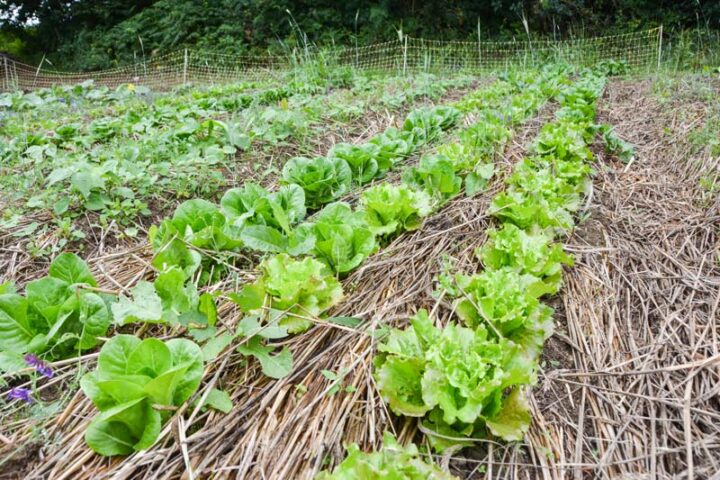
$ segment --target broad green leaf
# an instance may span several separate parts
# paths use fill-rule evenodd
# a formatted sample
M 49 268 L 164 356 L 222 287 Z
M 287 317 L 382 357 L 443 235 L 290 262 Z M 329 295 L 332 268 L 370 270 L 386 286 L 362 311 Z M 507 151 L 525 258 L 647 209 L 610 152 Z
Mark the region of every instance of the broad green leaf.
M 132 374 L 145 375 L 149 377 L 154 378 L 163 372 L 170 369 L 172 365 L 172 358 L 170 350 L 165 343 L 160 340 L 153 338 L 144 339 L 131 353 L 127 361 L 128 366 L 126 370 L 128 374 Z
M 174 405 L 173 397 L 184 376 L 191 365 L 190 362 L 182 363 L 162 372 L 153 378 L 144 385 L 143 390 L 154 404 L 167 405 Z
M 293 359 L 292 354 L 287 347 L 283 348 L 277 355 L 270 355 L 274 351 L 274 347 L 263 344 L 261 338 L 257 336 L 251 338 L 247 344 L 241 345 L 237 348 L 238 352 L 247 356 L 253 356 L 261 363 L 261 367 L 264 374 L 272 378 L 278 379 L 286 376 L 292 371 L 293 365 Z
M 232 410 L 233 404 L 231 399 L 229 395 L 225 391 L 214 388 L 210 390 L 210 391 L 205 401 L 204 406 L 210 407 L 223 413 L 228 413 Z
M 160 413 L 152 409 L 151 405 L 143 397 L 130 402 L 118 405 L 103 412 L 91 422 L 85 434 L 85 439 L 88 445 L 97 453 L 108 456 L 121 455 L 126 455 L 148 447 L 156 440 L 161 428 L 161 420 Z
M 423 360 L 413 359 L 403 359 L 396 357 L 388 357 L 383 364 L 376 372 L 375 377 L 381 394 L 395 414 L 416 417 L 421 417 L 432 408 L 423 399 L 421 382 L 424 365 Z
M 287 252 L 288 246 L 288 240 L 286 236 L 274 228 L 263 225 L 253 225 L 247 227 L 242 230 L 241 237 L 242 241 L 248 248 L 262 252 L 279 253 Z
M 169 340 L 166 344 L 171 351 L 174 365 L 188 364 L 189 365 L 184 376 L 177 385 L 173 397 L 173 405 L 179 405 L 186 401 L 197 389 L 200 384 L 204 373 L 203 354 L 201 349 L 198 345 L 191 341 L 186 339 L 177 338 Z
M 70 284 L 84 283 L 94 287 L 98 285 L 86 263 L 76 255 L 71 253 L 62 253 L 54 260 L 50 266 L 48 274 L 51 277 L 62 280 Z
M 207 341 L 202 348 L 203 358 L 205 362 L 213 361 L 226 347 L 232 343 L 234 336 L 226 332 Z
M 121 295 L 118 302 L 111 306 L 112 311 L 115 323 L 119 325 L 124 325 L 134 322 L 146 322 L 155 323 L 163 321 L 163 311 L 162 300 L 156 291 L 154 284 L 144 281 L 140 281 L 132 290 L 132 300 L 126 297 Z
M 16 294 L 4 294 L 0 296 L 0 346 L 4 350 L 24 353 L 32 340 L 37 333 L 31 328 L 27 314 L 28 306 L 27 300 L 21 296 Z
M 129 360 L 134 350 L 139 347 L 142 341 L 138 338 L 132 335 L 122 334 L 117 334 L 111 338 L 103 345 L 98 358 L 98 370 L 105 376 L 119 376 L 127 374 L 132 367 L 129 364 Z
M 491 432 L 496 436 L 501 438 L 506 441 L 521 441 L 528 430 L 531 420 L 531 416 L 526 398 L 524 392 L 519 388 L 515 388 L 503 401 L 503 405 L 498 415 L 491 419 L 486 419 L 486 423 Z

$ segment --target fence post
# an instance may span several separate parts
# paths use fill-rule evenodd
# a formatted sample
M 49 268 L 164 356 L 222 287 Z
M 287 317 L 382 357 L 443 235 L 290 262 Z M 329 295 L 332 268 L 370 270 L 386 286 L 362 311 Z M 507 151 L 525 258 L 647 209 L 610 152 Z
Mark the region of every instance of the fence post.
M 10 76 L 8 66 L 7 57 L 3 56 L 4 65 L 3 72 L 3 88 L 6 88 L 9 93 L 10 90 Z
M 404 34 L 403 54 L 403 75 L 406 75 L 407 65 L 407 40 L 408 36 Z
M 183 76 L 183 85 L 184 87 L 187 83 L 187 78 L 188 58 L 188 50 L 186 47 L 184 50 L 184 55 Z
M 34 89 L 36 85 L 36 84 L 40 71 L 45 59 L 45 55 L 44 53 L 40 63 L 39 64 L 33 81 L 32 88 Z
M 482 68 L 482 60 L 481 39 L 481 32 L 480 17 L 478 17 L 477 24 L 478 49 L 478 70 L 479 72 Z
M 663 27 L 662 23 L 659 28 L 658 50 L 657 70 L 658 69 L 659 70 L 661 66 L 662 50 Z

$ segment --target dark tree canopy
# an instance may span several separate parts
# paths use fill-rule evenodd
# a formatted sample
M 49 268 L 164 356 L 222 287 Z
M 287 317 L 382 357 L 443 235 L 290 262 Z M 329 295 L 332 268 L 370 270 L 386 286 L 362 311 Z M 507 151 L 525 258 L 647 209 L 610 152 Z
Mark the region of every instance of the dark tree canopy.
M 357 0 L 10 0 L 0 0 L 0 50 L 6 49 L 14 41 L 16 53 L 32 59 L 45 54 L 58 66 L 81 69 L 102 68 L 186 46 L 196 46 L 232 53 L 271 48 L 277 49 L 296 43 L 302 31 L 309 41 L 321 44 L 366 44 L 396 37 L 398 28 L 411 35 L 442 39 L 476 38 L 479 23 L 482 37 L 487 39 L 508 38 L 525 34 L 524 20 L 532 35 L 593 35 L 647 28 L 661 24 L 674 29 L 694 28 L 720 29 L 720 0 L 447 0 L 443 1 L 383 0 L 372 2 Z

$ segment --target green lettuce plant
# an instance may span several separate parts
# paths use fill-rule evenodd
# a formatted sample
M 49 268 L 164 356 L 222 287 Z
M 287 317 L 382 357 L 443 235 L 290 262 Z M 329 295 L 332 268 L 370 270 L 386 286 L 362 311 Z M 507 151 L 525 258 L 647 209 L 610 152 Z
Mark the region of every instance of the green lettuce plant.
M 362 212 L 353 212 L 349 204 L 342 202 L 337 202 L 324 207 L 316 217 L 313 223 L 306 226 L 309 230 L 309 234 L 314 237 L 314 247 L 311 253 L 319 260 L 325 263 L 336 273 L 340 274 L 349 272 L 359 266 L 376 248 L 375 236 L 369 229 Z
M 143 340 L 131 335 L 120 334 L 111 338 L 101 349 L 96 370 L 81 377 L 81 388 L 100 412 L 89 425 L 85 435 L 86 442 L 97 453 L 108 456 L 125 455 L 148 448 L 154 443 L 159 435 L 162 425 L 170 416 L 175 407 L 179 407 L 195 393 L 201 381 L 204 369 L 202 352 L 199 346 L 187 339 L 173 339 L 166 342 L 153 338 Z
M 389 168 L 398 162 L 410 156 L 417 149 L 416 140 L 411 132 L 390 127 L 372 138 L 368 142 L 378 146 L 377 158 L 379 165 L 387 166 Z
M 539 297 L 551 292 L 551 288 L 533 275 L 519 273 L 511 267 L 505 267 L 495 270 L 486 270 L 474 275 L 458 275 L 455 280 L 461 295 L 455 303 L 456 314 L 472 329 L 482 324 L 497 336 L 510 338 L 530 349 L 538 347 L 551 335 L 553 328 L 552 316 L 553 310 L 539 301 Z
M 434 198 L 440 206 L 459 193 L 462 187 L 462 177 L 456 175 L 454 165 L 447 157 L 439 155 L 428 155 L 421 158 L 417 167 L 407 169 L 402 179 L 407 183 L 416 186 L 427 193 Z
M 378 163 L 381 159 L 379 145 L 372 143 L 367 143 L 358 145 L 354 145 L 346 143 L 338 143 L 332 148 L 328 154 L 328 158 L 335 158 L 344 160 L 349 165 L 353 175 L 353 180 L 355 184 L 362 185 L 372 180 L 391 168 L 393 164 L 388 161 L 384 163 Z
M 536 227 L 528 231 L 521 229 L 510 223 L 506 223 L 499 229 L 492 229 L 488 231 L 488 240 L 476 253 L 487 269 L 499 270 L 506 267 L 514 269 L 521 274 L 529 274 L 542 279 L 547 286 L 550 294 L 556 294 L 562 284 L 562 269 L 563 265 L 573 266 L 573 258 L 564 252 L 561 244 L 552 242 L 553 238 L 551 233 Z
M 300 186 L 305 194 L 305 202 L 307 207 L 315 209 L 338 198 L 350 190 L 352 179 L 352 171 L 345 160 L 335 157 L 316 157 L 311 159 L 303 157 L 294 157 L 285 164 L 282 174 L 283 181 L 287 184 L 294 184 Z
M 306 216 L 305 194 L 301 186 L 293 184 L 285 185 L 274 192 L 269 192 L 262 187 L 251 182 L 246 182 L 243 187 L 228 190 L 221 199 L 221 206 L 231 228 L 236 231 L 246 247 L 265 252 L 289 252 L 297 255 L 306 252 L 311 246 L 305 239 L 294 236 L 294 227 Z
M 395 414 L 422 418 L 431 443 L 440 452 L 451 445 L 463 445 L 462 438 L 483 437 L 489 432 L 506 440 L 520 440 L 529 426 L 530 416 L 520 390 L 521 386 L 533 383 L 535 378 L 535 363 L 523 353 L 518 345 L 507 339 L 494 337 L 482 326 L 473 329 L 451 324 L 441 328 L 435 326 L 425 310 L 421 310 L 411 321 L 411 326 L 405 329 L 394 329 L 380 346 L 375 362 L 375 376 L 381 395 Z M 435 436 L 433 431 L 441 435 L 450 430 L 454 431 L 455 441 Z
M 49 269 L 47 276 L 27 284 L 24 296 L 10 292 L 8 288 L 4 288 L 5 293 L 0 294 L 0 350 L 17 355 L 28 353 L 43 354 L 50 358 L 63 358 L 76 355 L 97 345 L 99 336 L 105 335 L 110 324 L 109 299 L 95 292 L 93 287 L 97 287 L 97 283 L 85 262 L 72 253 L 63 253 L 54 260 Z
M 413 230 L 419 228 L 422 223 L 422 218 L 430 214 L 432 210 L 432 202 L 430 196 L 423 191 L 416 190 L 406 185 L 395 185 L 384 183 L 372 187 L 363 192 L 360 201 L 368 227 L 376 235 L 389 236 L 405 230 Z
M 403 130 L 410 132 L 418 139 L 419 143 L 425 143 L 433 141 L 438 138 L 441 133 L 456 124 L 460 116 L 460 111 L 453 107 L 449 106 L 437 106 L 433 107 L 426 107 L 413 110 L 406 118 L 403 125 Z
M 385 432 L 383 436 L 383 446 L 379 451 L 366 453 L 361 451 L 356 444 L 350 444 L 347 456 L 332 472 L 325 471 L 316 476 L 314 480 L 447 480 L 457 480 L 457 478 L 443 471 L 436 466 L 425 462 L 420 456 L 418 448 L 412 443 L 405 447 L 399 444 L 391 433 Z
M 285 254 L 279 254 L 264 260 L 260 266 L 261 275 L 254 283 L 246 285 L 239 294 L 232 298 L 245 313 L 262 313 L 263 307 L 280 313 L 275 319 L 280 327 L 284 328 L 289 333 L 297 333 L 307 330 L 312 324 L 311 319 L 320 316 L 327 310 L 338 303 L 343 297 L 342 286 L 329 270 L 327 266 L 311 257 L 306 257 L 301 260 L 294 259 Z
M 215 204 L 202 199 L 193 199 L 184 202 L 177 207 L 172 217 L 161 222 L 159 226 L 151 227 L 150 235 L 156 252 L 166 249 L 167 244 L 177 239 L 197 248 L 215 251 L 232 250 L 236 249 L 243 244 L 238 235 L 227 222 L 225 216 Z M 195 264 L 194 260 L 188 264 Z

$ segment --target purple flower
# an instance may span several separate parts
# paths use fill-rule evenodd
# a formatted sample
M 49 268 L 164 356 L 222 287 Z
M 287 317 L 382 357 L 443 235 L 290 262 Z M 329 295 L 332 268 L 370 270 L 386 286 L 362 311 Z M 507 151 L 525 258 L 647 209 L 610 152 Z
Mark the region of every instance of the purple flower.
M 36 369 L 36 371 L 46 378 L 53 378 L 53 370 L 49 365 L 34 354 L 25 354 L 24 359 L 27 365 Z
M 31 392 L 29 389 L 22 387 L 15 387 L 10 390 L 7 394 L 8 401 L 16 400 L 20 400 L 28 404 L 33 402 L 31 395 L 30 397 Z
M 49 365 L 45 364 L 42 365 L 37 367 L 37 372 L 41 374 L 43 376 L 47 378 L 52 378 L 54 374 L 53 370 L 52 369 Z
M 27 354 L 23 357 L 27 365 L 36 368 L 43 365 L 45 363 L 34 354 Z

